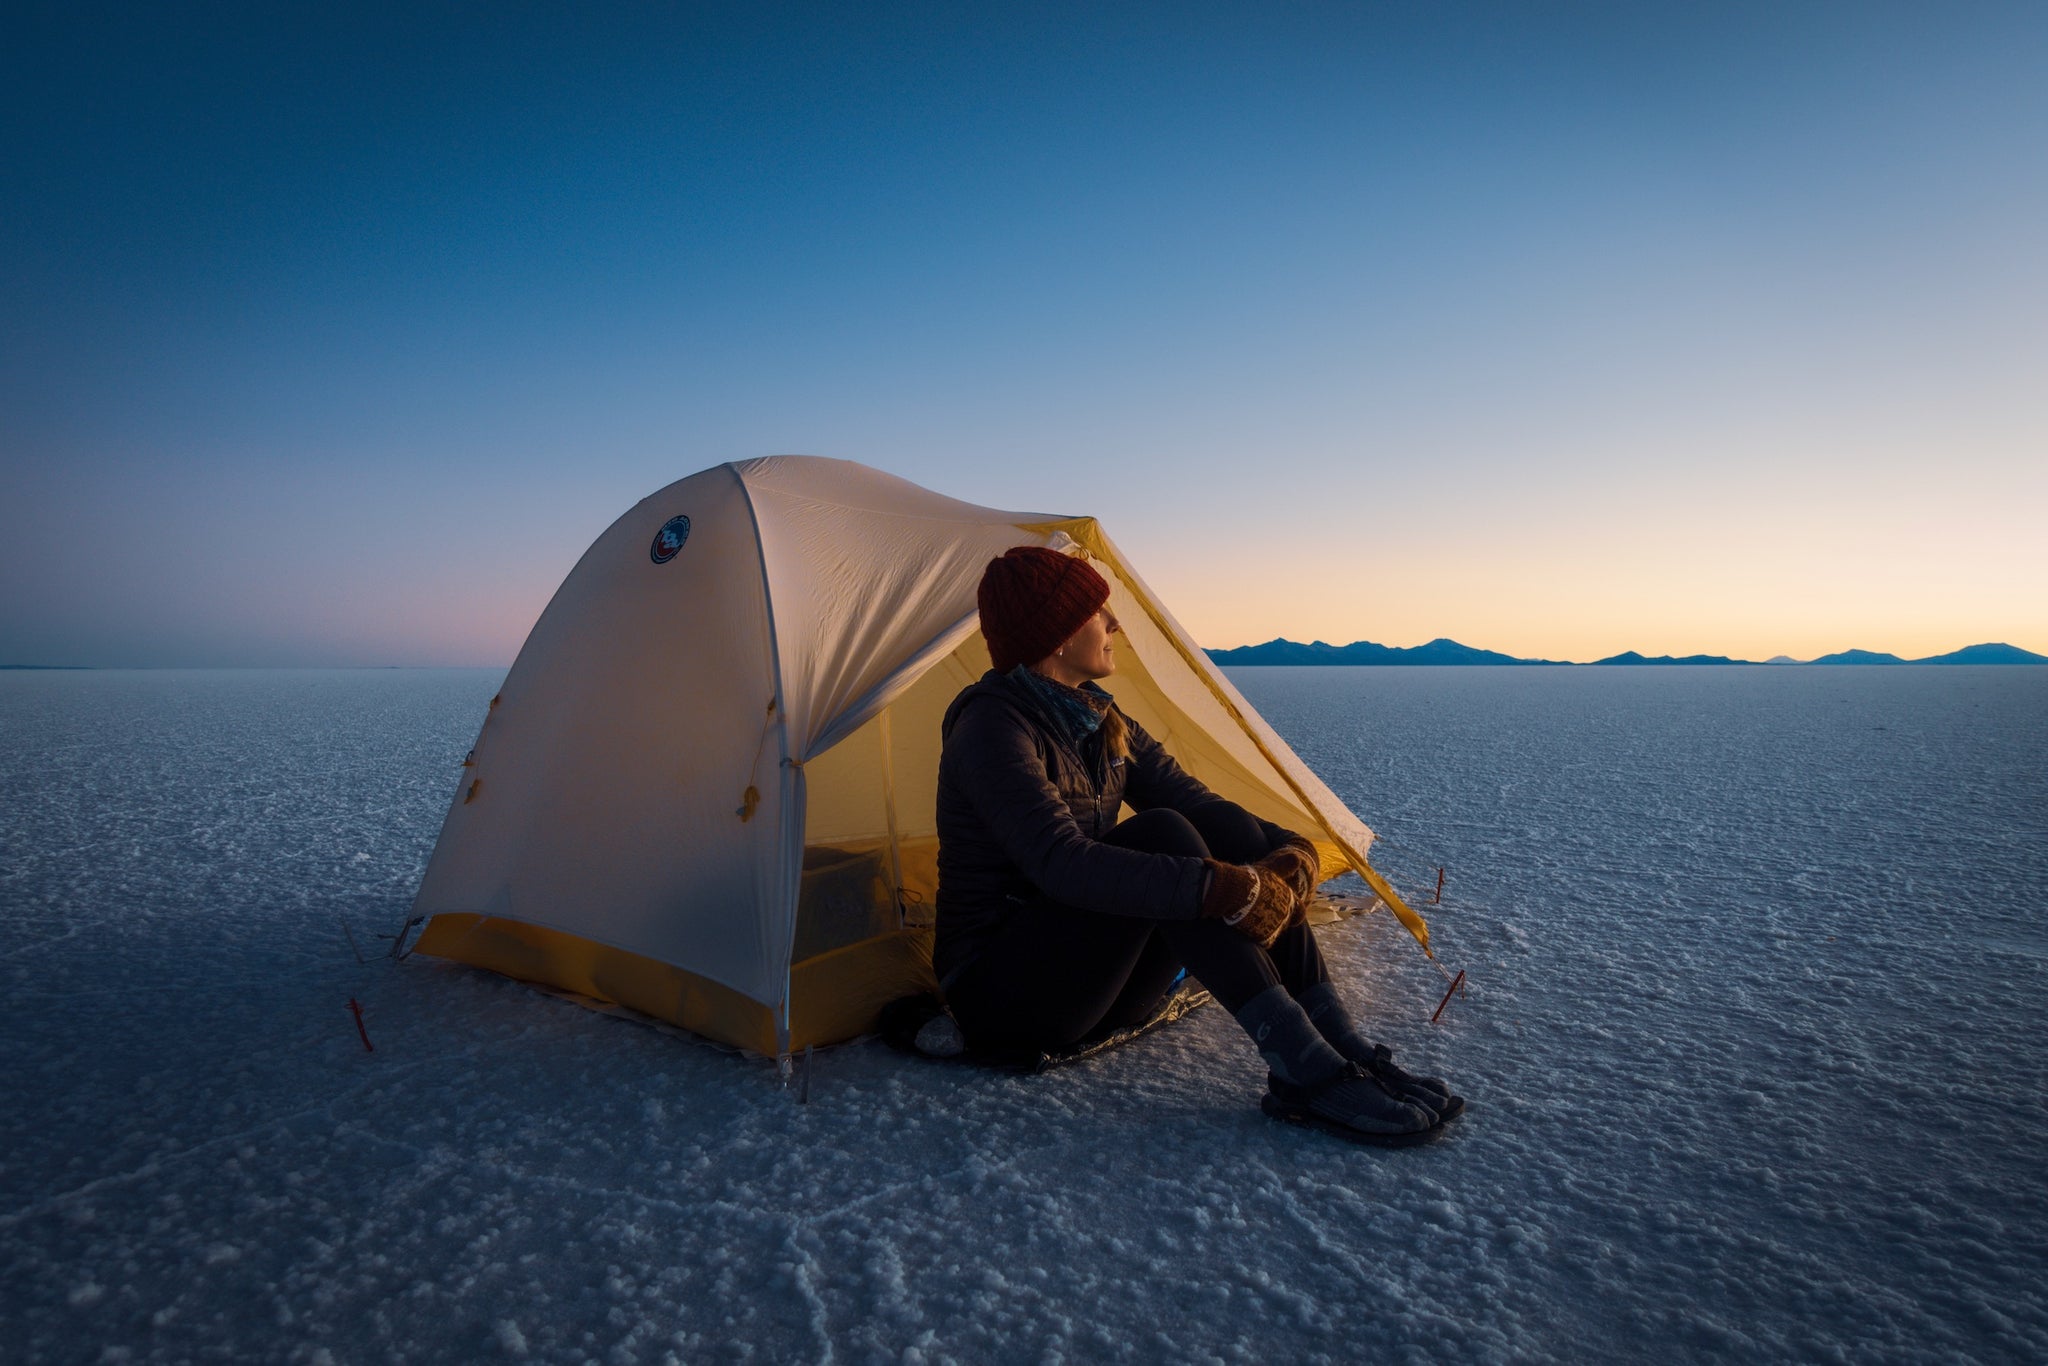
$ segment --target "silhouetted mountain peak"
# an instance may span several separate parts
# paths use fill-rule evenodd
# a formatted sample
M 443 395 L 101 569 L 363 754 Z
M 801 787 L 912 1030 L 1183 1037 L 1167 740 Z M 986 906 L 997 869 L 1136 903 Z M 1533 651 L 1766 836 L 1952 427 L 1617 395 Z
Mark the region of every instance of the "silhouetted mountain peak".
M 2004 643 L 1985 643 L 1968 646 L 1946 654 L 1913 661 L 1922 664 L 2048 664 L 2048 657 Z

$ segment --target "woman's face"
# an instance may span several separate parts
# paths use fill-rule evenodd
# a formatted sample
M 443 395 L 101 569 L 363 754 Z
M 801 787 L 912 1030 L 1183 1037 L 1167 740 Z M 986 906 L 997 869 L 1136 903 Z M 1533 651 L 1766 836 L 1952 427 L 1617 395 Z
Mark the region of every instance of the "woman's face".
M 1115 670 L 1113 639 L 1120 631 L 1120 624 L 1106 607 L 1097 611 L 1080 629 L 1040 666 L 1042 672 L 1070 686 L 1111 676 Z

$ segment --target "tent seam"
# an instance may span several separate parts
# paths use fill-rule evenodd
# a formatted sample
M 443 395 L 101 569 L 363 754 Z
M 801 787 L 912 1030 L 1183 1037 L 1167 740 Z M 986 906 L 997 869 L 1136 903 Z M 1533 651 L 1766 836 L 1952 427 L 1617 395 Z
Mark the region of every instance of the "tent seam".
M 725 464 L 739 488 L 751 524 L 766 617 L 777 731 L 779 739 L 778 786 L 785 790 L 779 795 L 787 796 L 790 754 L 782 664 L 772 588 L 768 577 L 760 517 L 750 488 L 736 461 Z M 790 1029 L 794 920 L 791 916 L 791 941 L 781 947 L 783 986 L 778 1012 L 779 1042 L 786 1053 Z M 789 829 L 791 803 L 786 800 L 777 802 L 784 829 Z M 794 819 L 800 833 L 805 823 L 806 814 L 799 803 Z M 784 882 L 789 882 L 789 868 L 784 868 Z M 778 858 L 787 863 L 782 851 L 778 849 Z M 803 779 L 799 768 L 796 773 L 799 784 Z M 801 832 L 796 847 L 803 848 Z

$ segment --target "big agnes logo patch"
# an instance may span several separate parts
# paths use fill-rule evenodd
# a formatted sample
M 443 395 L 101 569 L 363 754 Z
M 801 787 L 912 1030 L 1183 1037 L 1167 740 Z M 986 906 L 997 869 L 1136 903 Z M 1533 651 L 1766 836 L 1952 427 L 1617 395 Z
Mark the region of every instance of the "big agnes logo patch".
M 650 557 L 655 564 L 665 564 L 674 558 L 688 539 L 691 527 L 690 517 L 679 515 L 668 520 L 660 529 L 654 538 L 650 548 Z

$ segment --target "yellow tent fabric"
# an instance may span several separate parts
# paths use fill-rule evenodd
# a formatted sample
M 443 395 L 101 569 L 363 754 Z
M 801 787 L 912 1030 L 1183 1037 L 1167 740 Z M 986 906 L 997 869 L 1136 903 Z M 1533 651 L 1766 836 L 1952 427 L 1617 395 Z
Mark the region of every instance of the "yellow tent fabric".
M 930 914 L 936 890 L 935 801 L 940 719 L 948 702 L 989 665 L 976 623 L 975 589 L 985 562 L 1012 545 L 1031 543 L 1089 556 L 1104 570 L 1127 637 L 1111 687 L 1120 704 L 1212 789 L 1317 841 L 1328 875 L 1356 868 L 1427 950 L 1427 929 L 1365 862 L 1373 835 L 1280 740 L 1167 613 L 1092 519 L 994 510 L 954 500 L 852 462 L 785 455 L 728 464 L 685 478 L 640 502 L 595 541 L 544 610 L 492 704 L 463 772 L 414 905 L 429 920 L 417 949 L 634 1009 L 770 1056 L 866 1032 L 889 999 L 929 987 Z

